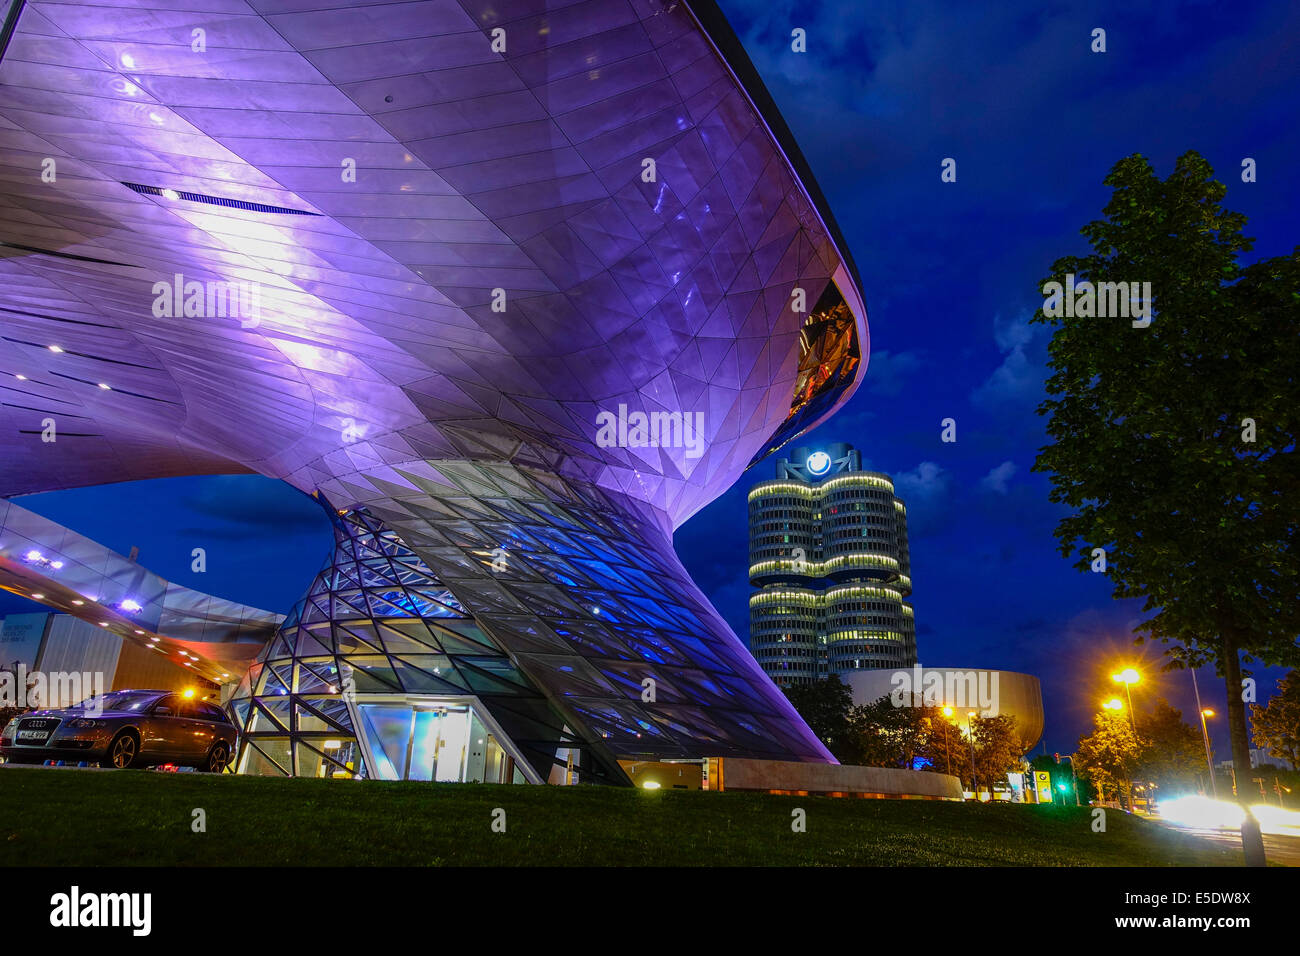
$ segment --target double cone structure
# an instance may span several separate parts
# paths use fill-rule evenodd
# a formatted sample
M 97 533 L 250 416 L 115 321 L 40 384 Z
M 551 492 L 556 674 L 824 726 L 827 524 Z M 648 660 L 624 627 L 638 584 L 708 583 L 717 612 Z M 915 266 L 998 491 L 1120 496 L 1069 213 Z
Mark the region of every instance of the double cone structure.
M 228 701 L 242 731 L 241 772 L 451 780 L 626 781 L 619 761 L 737 755 L 820 762 L 833 760 L 685 573 L 672 547 L 672 530 L 731 485 L 749 464 L 822 420 L 846 400 L 864 372 L 869 342 L 856 274 L 815 184 L 744 54 L 712 4 L 669 0 L 440 0 L 410 3 L 286 4 L 272 0 L 200 5 L 178 1 L 23 3 L 0 61 L 0 496 L 167 475 L 259 472 L 316 496 L 335 524 L 336 552 Z

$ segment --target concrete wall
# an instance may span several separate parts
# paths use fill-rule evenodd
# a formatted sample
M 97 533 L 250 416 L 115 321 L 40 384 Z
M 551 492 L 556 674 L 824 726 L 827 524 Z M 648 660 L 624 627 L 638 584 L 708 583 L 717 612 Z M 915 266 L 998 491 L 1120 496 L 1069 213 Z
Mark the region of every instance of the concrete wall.
M 102 675 L 103 690 L 149 689 L 182 690 L 195 687 L 200 696 L 217 691 L 215 685 L 171 661 L 164 655 L 135 643 L 125 641 L 118 635 L 67 614 L 55 614 L 51 616 L 36 668 L 44 672 L 89 673 Z M 81 694 L 73 701 L 53 694 L 47 706 L 58 707 L 80 702 Z M 83 690 L 89 694 L 90 686 Z
M 88 673 L 97 676 L 92 680 L 105 690 L 112 689 L 123 639 L 112 633 L 66 614 L 54 614 L 50 622 L 36 669 L 46 673 Z M 96 688 L 79 686 L 81 690 L 71 694 L 72 699 L 62 699 L 67 695 L 59 693 L 52 687 L 45 706 L 62 707 L 77 703 Z
M 891 797 L 962 800 L 962 788 L 957 777 L 945 774 L 900 769 L 762 760 L 727 757 L 710 760 L 710 789 L 775 791 Z

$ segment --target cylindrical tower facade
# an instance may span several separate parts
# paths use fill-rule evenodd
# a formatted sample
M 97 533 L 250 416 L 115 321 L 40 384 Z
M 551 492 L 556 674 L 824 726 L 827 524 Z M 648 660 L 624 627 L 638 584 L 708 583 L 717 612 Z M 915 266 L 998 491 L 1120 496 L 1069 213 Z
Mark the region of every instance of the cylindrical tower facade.
M 756 590 L 750 598 L 750 649 L 765 672 L 780 685 L 790 686 L 849 671 L 909 667 L 916 661 L 915 625 L 911 606 L 904 600 L 911 594 L 910 560 L 905 507 L 888 475 L 862 470 L 859 451 L 838 442 L 820 450 L 801 448 L 776 463 L 776 478 L 755 485 L 749 495 L 750 579 Z

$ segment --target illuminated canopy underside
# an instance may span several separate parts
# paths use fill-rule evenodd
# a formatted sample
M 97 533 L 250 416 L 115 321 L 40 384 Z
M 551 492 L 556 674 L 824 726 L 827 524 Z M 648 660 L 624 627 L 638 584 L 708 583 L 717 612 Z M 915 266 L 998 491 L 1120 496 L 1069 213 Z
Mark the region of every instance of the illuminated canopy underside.
M 0 422 L 0 495 L 183 473 L 262 471 L 312 491 L 329 478 L 399 481 L 395 467 L 431 459 L 518 456 L 648 500 L 679 523 L 730 484 L 787 415 L 798 369 L 801 316 L 790 311 L 790 288 L 804 284 L 813 303 L 837 271 L 866 346 L 861 303 L 833 242 L 763 121 L 684 4 L 585 2 L 347 3 L 213 0 L 196 13 L 177 0 L 72 4 L 28 2 L 0 70 L 0 373 L 5 376 Z M 710 445 L 699 460 L 674 449 L 596 449 L 595 414 L 622 402 L 634 410 L 702 410 Z M 180 273 L 186 280 L 260 283 L 261 325 L 246 329 L 235 319 L 155 318 L 153 286 Z M 292 216 L 137 193 L 123 182 L 319 214 Z M 61 426 L 57 444 L 40 443 L 41 420 L 52 414 Z M 488 30 L 506 29 L 507 54 L 492 53 Z M 640 181 L 645 157 L 656 160 L 658 182 Z M 506 289 L 508 310 L 492 312 L 492 289 Z M 193 52 L 193 30 L 205 30 L 206 52 Z M 356 161 L 356 183 L 343 182 L 344 161 Z M 54 160 L 55 182 L 42 182 L 45 160 Z M 348 418 L 360 440 L 344 446 Z

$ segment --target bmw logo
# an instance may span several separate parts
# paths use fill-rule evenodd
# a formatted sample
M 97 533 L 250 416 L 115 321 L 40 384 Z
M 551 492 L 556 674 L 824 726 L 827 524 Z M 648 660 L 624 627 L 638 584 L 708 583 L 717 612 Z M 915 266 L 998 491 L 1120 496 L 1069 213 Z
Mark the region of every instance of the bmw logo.
M 832 463 L 831 457 L 826 452 L 820 451 L 810 454 L 806 461 L 806 469 L 811 475 L 818 476 L 822 475 L 829 471 Z

